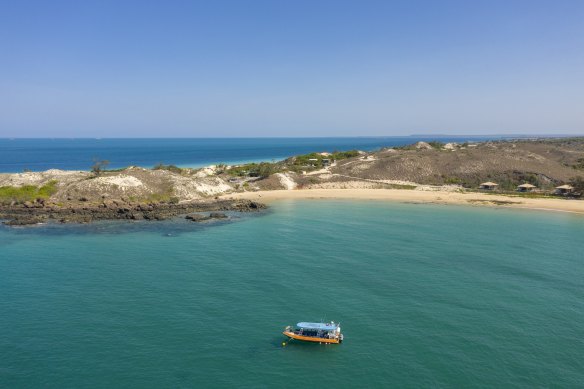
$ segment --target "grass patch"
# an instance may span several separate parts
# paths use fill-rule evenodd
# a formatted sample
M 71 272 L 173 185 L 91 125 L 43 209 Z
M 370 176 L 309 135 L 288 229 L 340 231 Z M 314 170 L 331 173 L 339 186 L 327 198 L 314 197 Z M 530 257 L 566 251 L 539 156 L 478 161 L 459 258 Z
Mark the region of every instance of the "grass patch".
M 418 187 L 416 185 L 400 184 L 389 184 L 390 188 L 393 189 L 414 190 Z
M 178 167 L 174 165 L 165 165 L 161 163 L 159 163 L 153 167 L 153 170 L 164 170 L 179 174 L 183 173 L 183 169 Z
M 34 201 L 38 199 L 47 199 L 57 191 L 56 184 L 57 186 L 57 180 L 53 180 L 40 187 L 32 185 L 27 185 L 20 187 L 4 186 L 0 188 L 0 203 L 5 204 L 11 204 L 12 202 L 21 203 L 28 201 Z

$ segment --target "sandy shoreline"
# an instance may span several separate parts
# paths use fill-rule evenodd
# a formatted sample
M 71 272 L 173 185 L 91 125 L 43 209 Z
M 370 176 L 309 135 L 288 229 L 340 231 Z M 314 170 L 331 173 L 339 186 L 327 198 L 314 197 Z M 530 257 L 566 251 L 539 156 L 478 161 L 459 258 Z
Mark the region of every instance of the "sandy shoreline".
M 477 193 L 467 193 L 443 191 L 426 191 L 391 189 L 303 189 L 301 190 L 280 190 L 236 193 L 223 196 L 230 198 L 255 200 L 266 203 L 282 200 L 295 199 L 346 199 L 425 203 L 470 205 L 503 207 L 574 213 L 584 215 L 584 201 L 549 198 L 529 198 Z

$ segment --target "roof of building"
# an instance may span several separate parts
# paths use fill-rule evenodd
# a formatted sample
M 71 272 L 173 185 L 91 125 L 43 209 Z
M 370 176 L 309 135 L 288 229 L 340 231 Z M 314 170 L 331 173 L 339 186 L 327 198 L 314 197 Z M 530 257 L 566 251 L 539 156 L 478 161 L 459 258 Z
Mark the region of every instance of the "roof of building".
M 298 322 L 297 326 L 304 329 L 325 330 L 334 330 L 338 327 L 338 323 L 320 323 L 302 322 Z
M 498 184 L 491 182 L 484 182 L 486 183 L 481 183 L 480 186 L 498 186 Z
M 536 186 L 528 183 L 524 183 L 526 184 L 519 185 L 518 188 L 536 188 Z
M 575 189 L 570 185 L 564 185 L 556 187 L 556 189 L 565 189 L 570 190 Z

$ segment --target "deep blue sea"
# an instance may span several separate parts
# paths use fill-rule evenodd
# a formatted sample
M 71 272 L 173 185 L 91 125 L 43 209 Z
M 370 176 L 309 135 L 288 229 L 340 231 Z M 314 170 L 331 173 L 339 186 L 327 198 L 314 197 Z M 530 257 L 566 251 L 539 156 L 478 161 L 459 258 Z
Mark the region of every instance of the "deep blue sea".
M 231 221 L 200 225 L 181 220 L 158 222 L 122 222 L 18 228 L 0 227 L 0 388 L 165 388 L 242 387 L 246 388 L 477 387 L 584 387 L 584 217 L 567 214 L 519 210 L 380 202 L 307 200 L 278 202 L 264 215 L 244 215 Z M 346 340 L 338 346 L 292 342 L 283 347 L 282 329 L 288 324 L 322 319 L 340 321 Z
M 411 144 L 421 140 L 428 141 L 437 139 L 429 137 L 411 137 L 357 137 L 335 138 L 202 138 L 118 139 L 0 139 L 0 172 L 21 172 L 27 169 L 33 171 L 41 171 L 49 169 L 78 170 L 89 170 L 96 160 L 106 160 L 110 162 L 109 168 L 121 168 L 133 165 L 151 167 L 159 163 L 172 164 L 183 167 L 198 167 L 221 163 L 234 163 L 277 160 L 300 154 L 312 152 L 358 149 L 369 151 L 384 147 Z M 445 142 L 464 142 L 468 140 L 478 141 L 495 138 L 477 137 L 440 137 L 439 140 Z

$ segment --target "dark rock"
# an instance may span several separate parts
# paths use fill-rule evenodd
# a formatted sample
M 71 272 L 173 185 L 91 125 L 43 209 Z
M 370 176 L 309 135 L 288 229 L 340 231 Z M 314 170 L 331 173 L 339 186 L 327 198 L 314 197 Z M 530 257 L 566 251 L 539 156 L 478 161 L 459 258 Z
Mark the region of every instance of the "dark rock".
M 11 226 L 17 226 L 32 225 L 41 223 L 45 220 L 44 219 L 36 217 L 32 217 L 28 218 L 24 217 L 25 218 L 19 218 L 7 221 L 3 224 Z
M 192 214 L 185 216 L 185 219 L 190 220 L 194 222 L 199 222 L 207 220 L 208 220 L 211 218 L 208 216 L 196 213 L 195 213 L 193 214 Z
M 247 200 L 220 200 L 189 202 L 178 204 L 151 203 L 147 205 L 135 204 L 131 206 L 125 203 L 109 199 L 94 205 L 88 202 L 81 206 L 76 202 L 60 204 L 58 206 L 46 201 L 44 205 L 28 203 L 20 205 L 0 205 L 0 219 L 11 221 L 10 225 L 22 225 L 35 224 L 43 221 L 54 220 L 63 223 L 85 223 L 97 220 L 164 220 L 187 214 L 186 219 L 196 222 L 202 222 L 207 220 L 228 218 L 224 211 L 256 212 L 267 207 L 262 204 Z

